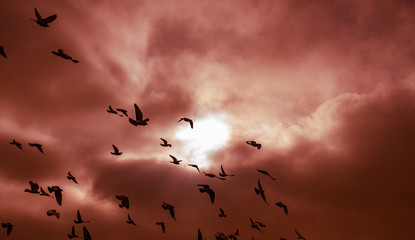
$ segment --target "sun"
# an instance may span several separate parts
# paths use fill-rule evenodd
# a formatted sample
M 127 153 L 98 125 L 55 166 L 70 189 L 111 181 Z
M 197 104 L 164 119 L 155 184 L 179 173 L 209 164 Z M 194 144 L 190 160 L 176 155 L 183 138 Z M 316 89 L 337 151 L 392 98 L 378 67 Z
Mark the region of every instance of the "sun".
M 190 163 L 196 164 L 200 167 L 209 167 L 211 162 L 209 156 L 215 152 L 225 147 L 230 137 L 231 128 L 227 123 L 225 114 L 210 114 L 197 119 L 193 119 L 194 126 L 192 130 L 188 124 L 181 124 L 176 131 L 176 138 L 182 142 L 181 147 L 181 151 L 183 158 Z

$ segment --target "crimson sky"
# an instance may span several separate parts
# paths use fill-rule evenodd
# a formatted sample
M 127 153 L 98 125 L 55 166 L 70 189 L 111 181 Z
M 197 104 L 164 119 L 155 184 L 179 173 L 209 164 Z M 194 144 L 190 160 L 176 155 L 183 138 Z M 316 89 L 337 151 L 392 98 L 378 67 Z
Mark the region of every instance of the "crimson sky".
M 0 222 L 11 222 L 16 226 L 7 238 L 4 229 L 0 229 L 1 239 L 67 239 L 78 209 L 90 223 L 85 224 L 94 239 L 197 239 L 198 227 L 206 239 L 213 239 L 216 232 L 233 233 L 238 227 L 241 239 L 296 239 L 295 228 L 308 240 L 385 240 L 411 238 L 415 221 L 415 162 L 415 8 L 414 1 L 375 0 L 361 1 L 314 0 L 238 1 L 202 1 L 75 0 L 10 1 L 0 0 L 0 42 L 9 58 L 0 58 L 0 152 Z M 203 171 L 218 173 L 222 163 L 226 171 L 237 175 L 224 181 L 208 178 L 183 164 L 177 166 L 169 163 L 171 153 L 187 163 L 198 157 L 186 150 L 187 145 L 177 137 L 177 132 L 185 123 L 176 123 L 183 116 L 202 121 L 207 116 L 219 117 L 229 125 L 231 136 L 225 145 L 208 153 Z M 150 120 L 148 126 L 133 127 L 126 119 L 105 112 L 109 105 L 126 109 L 132 115 L 135 102 Z M 24 192 L 30 179 L 43 187 L 58 185 L 63 189 L 63 206 L 58 206 L 55 200 Z M 57 19 L 46 29 L 33 22 L 35 6 L 43 17 L 57 13 Z M 216 202 L 211 204 L 207 196 L 198 191 L 197 184 L 208 184 L 216 191 Z M 266 205 L 253 191 L 260 179 L 270 205 Z M 130 196 L 130 210 L 119 208 L 116 193 Z M 176 206 L 176 222 L 160 207 L 163 201 Z M 267 224 L 264 234 L 250 228 L 249 217 Z M 76 64 L 51 54 L 59 48 L 81 62 Z M 28 146 L 29 141 L 43 144 L 46 156 Z M 61 219 L 45 216 L 48 209 L 55 209 L 61 213 Z M 280 200 L 288 205 L 288 215 L 273 204 Z M 255 170 L 264 168 L 276 178 L 275 182 Z M 79 186 L 65 179 L 68 171 L 78 178 Z M 258 150 L 246 144 L 245 140 L 255 140 L 263 146 Z M 113 143 L 125 154 L 119 157 L 111 155 Z M 160 147 L 160 137 L 168 139 L 173 148 Z M 13 138 L 22 143 L 24 152 L 9 143 Z M 134 227 L 126 223 L 128 213 L 140 227 Z M 166 235 L 162 234 L 157 221 L 166 222 Z M 218 217 L 219 208 L 223 208 L 228 216 L 225 220 Z M 77 235 L 82 235 L 82 226 L 76 226 Z

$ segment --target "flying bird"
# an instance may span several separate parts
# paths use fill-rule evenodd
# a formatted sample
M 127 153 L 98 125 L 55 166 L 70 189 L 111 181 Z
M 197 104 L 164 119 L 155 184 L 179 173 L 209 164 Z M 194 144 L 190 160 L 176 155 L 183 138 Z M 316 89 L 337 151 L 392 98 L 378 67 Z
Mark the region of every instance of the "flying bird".
M 215 235 L 216 240 L 228 240 L 228 237 L 222 232 L 217 232 Z
M 128 215 L 128 220 L 126 221 L 128 224 L 132 224 L 132 225 L 136 226 L 136 224 L 131 218 L 129 214 Z
M 129 198 L 127 196 L 123 195 L 116 195 L 116 198 L 119 200 L 121 200 L 121 204 L 119 204 L 120 209 L 121 208 L 124 207 L 127 209 L 129 209 Z
M 12 142 L 10 142 L 10 144 L 15 145 L 17 146 L 15 147 L 17 147 L 23 151 L 24 151 L 22 148 L 22 144 L 16 141 L 15 140 L 14 138 Z
M 281 202 L 277 202 L 274 204 L 281 208 L 283 208 L 284 211 L 287 216 L 288 213 L 287 206 Z
M 68 236 L 70 239 L 75 238 L 79 238 L 75 233 L 75 229 L 73 224 L 72 229 L 70 234 L 68 234 Z
M 115 151 L 110 153 L 113 155 L 117 155 L 118 156 L 122 154 L 122 152 L 120 152 L 118 148 L 114 145 L 112 145 L 114 150 Z
M 266 226 L 266 225 L 258 221 L 255 221 L 256 224 L 260 227 L 265 228 Z
M 191 128 L 193 129 L 193 121 L 191 119 L 187 118 L 181 118 L 178 122 L 182 121 L 182 120 L 189 123 Z
M 165 223 L 163 222 L 156 222 L 156 224 L 161 226 L 163 232 L 165 235 Z
M 114 110 L 111 106 L 110 104 L 109 107 L 106 111 L 109 113 L 113 114 L 117 114 L 118 116 L 118 112 Z
M 87 223 L 91 221 L 84 221 L 81 216 L 79 209 L 77 211 L 77 219 L 73 221 L 75 222 L 73 223 L 79 224 L 83 223 Z
M 0 45 L 0 55 L 1 55 L 5 58 L 7 58 L 7 56 L 4 50 L 4 47 Z
M 78 182 L 77 182 L 75 177 L 68 171 L 67 179 L 72 180 L 74 183 L 78 184 Z
M 166 140 L 162 138 L 159 138 L 164 142 L 159 144 L 164 147 L 171 147 L 171 144 L 168 144 L 167 140 Z
M 42 148 L 42 145 L 37 143 L 29 143 L 28 142 L 29 146 L 34 147 L 36 147 L 41 153 L 45 155 Z
M 190 166 L 196 168 L 199 173 L 200 173 L 200 171 L 198 165 L 194 164 L 187 164 Z
M 223 217 L 226 218 L 227 216 L 224 212 L 222 208 L 219 208 L 220 212 L 218 215 L 219 217 Z
M 259 180 L 258 181 L 258 188 L 255 188 L 255 192 L 258 196 L 259 194 L 263 200 L 268 204 L 266 200 L 265 194 L 263 193 L 265 193 L 264 190 L 263 190 Z
M 270 175 L 267 171 L 263 170 L 257 169 L 257 171 L 263 174 L 268 176 L 269 177 L 273 180 L 277 180 L 275 178 Z
M 198 184 L 197 186 L 201 187 L 199 189 L 199 191 L 202 193 L 206 193 L 204 192 L 208 193 L 208 194 L 210 198 L 211 203 L 213 204 L 215 200 L 215 192 L 211 189 L 209 185 L 205 184 Z
M 2 228 L 8 229 L 7 230 L 7 235 L 11 235 L 10 234 L 12 230 L 14 225 L 9 222 L 7 223 L 2 223 Z
M 30 187 L 32 188 L 23 190 L 26 192 L 27 192 L 35 194 L 38 194 L 39 192 L 39 186 L 38 184 L 31 181 L 29 181 Z
M 50 209 L 52 210 L 48 210 L 46 214 L 48 215 L 46 216 L 52 216 L 54 215 L 58 220 L 60 217 L 60 213 L 55 210 L 57 209 Z
M 251 227 L 254 229 L 256 229 L 261 232 L 264 233 L 260 228 L 261 226 L 256 223 L 258 222 L 254 222 L 251 217 L 250 219 L 251 223 Z
M 41 193 L 40 194 L 41 196 L 45 196 L 53 198 L 52 196 L 45 191 L 44 191 L 42 187 L 40 187 Z
M 230 175 L 226 174 L 224 170 L 222 164 L 221 167 L 221 173 L 218 174 L 222 177 L 232 176 L 236 176 L 233 174 L 234 175 Z
M 181 161 L 182 163 L 182 160 L 177 160 L 177 158 L 171 155 L 168 155 L 174 160 L 171 162 L 170 163 L 176 164 L 174 165 L 179 165 Z
M 141 125 L 143 126 L 148 125 L 147 123 L 149 120 L 149 118 L 143 119 L 143 115 L 141 111 L 137 105 L 138 104 L 134 104 L 135 111 L 136 115 L 136 119 L 129 118 L 129 122 L 135 126 Z
M 84 225 L 83 230 L 83 234 L 84 240 L 92 240 L 91 236 L 86 227 Z
M 116 108 L 117 111 L 121 112 L 127 117 L 128 117 L 127 110 L 119 108 Z M 122 116 L 121 114 L 120 116 Z
M 171 205 L 164 202 L 163 201 L 162 208 L 165 210 L 169 210 L 171 217 L 176 221 L 174 209 L 174 206 Z
M 61 206 L 62 204 L 62 192 L 63 190 L 58 186 L 51 186 L 53 187 L 48 187 L 49 194 L 50 193 L 54 192 L 55 193 L 55 197 L 58 204 L 59 205 Z
M 297 239 L 307 240 L 296 230 L 295 231 L 297 235 Z
M 260 149 L 262 145 L 258 143 L 257 143 L 254 141 L 246 141 L 247 144 L 257 148 L 259 150 Z
M 49 27 L 49 25 L 48 24 L 54 21 L 57 17 L 57 15 L 55 14 L 50 16 L 46 18 L 42 18 L 38 12 L 36 8 L 35 7 L 35 12 L 37 20 L 33 19 L 32 20 L 36 22 L 39 25 L 43 27 Z
M 219 177 L 214 174 L 208 173 L 207 173 L 203 171 L 203 172 L 205 175 L 206 176 L 211 178 L 215 178 L 215 177 L 221 180 L 225 180 L 225 178 Z
M 57 53 L 56 51 L 52 51 L 53 54 L 60 57 L 64 59 L 70 60 L 75 63 L 78 63 L 79 61 L 74 59 L 70 56 L 66 54 L 65 54 L 63 49 L 58 49 Z

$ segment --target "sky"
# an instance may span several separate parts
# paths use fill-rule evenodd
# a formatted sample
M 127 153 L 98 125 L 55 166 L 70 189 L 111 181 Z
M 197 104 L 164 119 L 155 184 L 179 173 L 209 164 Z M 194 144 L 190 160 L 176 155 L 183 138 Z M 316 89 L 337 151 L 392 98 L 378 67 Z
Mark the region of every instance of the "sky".
M 68 239 L 78 208 L 87 223 L 75 225 L 76 233 L 82 237 L 82 227 L 86 226 L 93 239 L 197 239 L 198 228 L 206 239 L 214 239 L 217 232 L 232 234 L 239 228 L 238 240 L 297 239 L 296 230 L 307 240 L 382 240 L 410 238 L 415 220 L 414 142 L 415 137 L 415 2 L 408 0 L 349 1 L 327 0 L 224 1 L 184 0 L 165 1 L 127 0 L 42 0 L 8 1 L 0 0 L 0 43 L 8 57 L 0 57 L 0 189 L 0 222 L 15 225 L 10 235 L 0 228 L 0 239 Z M 54 199 L 25 192 L 31 180 L 42 187 L 59 186 L 63 191 L 62 207 Z M 150 119 L 147 126 L 133 126 L 126 117 L 108 113 L 109 106 L 126 109 L 129 116 L 134 116 L 134 104 L 138 105 L 145 117 Z M 46 28 L 34 23 L 35 7 L 43 18 L 57 13 L 57 19 Z M 199 192 L 197 184 L 208 184 L 216 193 L 215 203 L 211 203 L 207 194 Z M 218 174 L 222 165 L 227 173 L 236 175 L 225 180 L 205 177 L 203 172 Z M 130 209 L 120 208 L 116 195 L 129 196 Z M 59 49 L 80 62 L 74 63 L 50 53 Z M 250 218 L 265 224 L 264 234 L 250 227 Z M 264 190 L 268 205 L 254 192 L 259 180 Z M 161 206 L 164 201 L 175 207 L 176 221 Z M 55 208 L 61 215 L 59 219 L 45 214 Z M 38 143 L 43 145 L 44 154 L 27 144 Z M 280 201 L 288 206 L 288 214 L 274 204 Z M 66 178 L 68 170 L 77 178 L 78 185 Z M 255 141 L 262 145 L 261 150 L 249 145 L 245 141 Z M 170 154 L 183 161 L 178 165 L 171 164 Z M 185 121 L 177 122 L 184 117 L 193 119 L 194 129 Z M 169 141 L 173 147 L 162 147 L 160 137 Z M 115 144 L 123 154 L 119 156 L 111 155 Z M 276 180 L 259 173 L 256 169 L 267 170 Z M 138 226 L 126 224 L 128 213 Z M 14 139 L 21 143 L 23 151 L 10 143 Z M 166 234 L 155 222 L 166 223 Z M 227 218 L 218 217 L 220 207 L 225 211 Z M 202 173 L 191 167 L 189 163 L 198 165 Z

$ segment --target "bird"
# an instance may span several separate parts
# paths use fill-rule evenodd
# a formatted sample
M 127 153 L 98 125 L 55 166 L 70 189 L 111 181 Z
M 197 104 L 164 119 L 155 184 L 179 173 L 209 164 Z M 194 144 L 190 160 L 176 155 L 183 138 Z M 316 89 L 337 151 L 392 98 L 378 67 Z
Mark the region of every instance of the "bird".
M 128 224 L 132 224 L 132 225 L 136 226 L 136 224 L 131 218 L 129 214 L 128 215 L 128 220 L 126 221 Z
M 128 117 L 127 110 L 119 108 L 116 108 L 117 111 L 121 112 L 127 117 Z M 121 114 L 120 116 L 122 116 Z
M 35 194 L 41 193 L 37 190 L 39 190 L 39 186 L 38 184 L 31 181 L 29 181 L 30 187 L 32 188 L 28 189 L 26 189 L 23 191 Z
M 265 175 L 269 176 L 272 180 L 277 180 L 275 178 L 270 175 L 267 171 L 263 170 L 257 169 L 257 171 Z
M 224 170 L 222 164 L 221 167 L 221 173 L 218 174 L 222 177 L 232 176 L 236 176 L 233 174 L 234 175 L 230 175 L 226 174 Z
M 11 235 L 10 234 L 12 230 L 14 225 L 12 223 L 8 222 L 6 223 L 2 223 L 2 228 L 6 228 L 7 230 L 7 235 Z
M 60 213 L 55 210 L 57 209 L 50 209 L 52 210 L 48 210 L 46 214 L 48 215 L 46 216 L 52 216 L 54 215 L 58 220 L 60 217 Z
M 265 227 L 267 226 L 262 223 L 258 221 L 255 221 L 256 224 L 260 227 L 266 228 Z
M 45 155 L 42 148 L 42 145 L 37 143 L 29 143 L 28 142 L 29 146 L 34 147 L 36 147 L 41 153 Z
M 166 140 L 162 138 L 159 138 L 164 142 L 159 144 L 164 147 L 170 147 L 173 145 L 169 144 L 168 144 L 167 140 Z
M 284 211 L 287 216 L 288 213 L 287 206 L 281 202 L 277 202 L 274 204 L 281 208 L 283 208 Z
M 265 194 L 264 190 L 263 190 L 259 180 L 258 181 L 258 188 L 255 188 L 255 192 L 258 196 L 259 194 L 263 200 L 268 204 L 268 201 L 267 203 L 265 195 L 264 192 Z
M 222 232 L 217 232 L 215 235 L 216 240 L 228 240 L 228 237 Z
M 211 189 L 209 185 L 205 184 L 198 184 L 197 186 L 201 187 L 199 189 L 199 191 L 202 193 L 206 193 L 204 192 L 208 193 L 208 194 L 210 198 L 211 203 L 213 204 L 215 200 L 215 192 Z
M 17 142 L 14 138 L 12 142 L 10 142 L 10 144 L 15 145 L 17 146 L 15 147 L 17 147 L 23 151 L 24 151 L 22 147 L 22 144 L 18 142 Z
M 223 217 L 226 218 L 227 216 L 224 212 L 222 208 L 219 208 L 220 212 L 218 215 L 219 217 Z
M 237 227 L 237 230 L 235 232 L 235 236 L 239 236 L 239 229 Z
M 121 208 L 124 207 L 127 209 L 129 209 L 129 198 L 127 196 L 123 195 L 116 195 L 116 198 L 119 200 L 121 200 L 121 204 L 119 204 L 120 209 Z
M 187 164 L 190 166 L 196 168 L 199 173 L 200 173 L 200 171 L 198 165 L 194 164 Z
M 7 56 L 4 50 L 4 47 L 0 45 L 0 55 L 1 55 L 5 58 L 7 58 Z
M 256 229 L 261 232 L 263 233 L 263 232 L 260 228 L 260 227 L 257 223 L 252 220 L 252 218 L 250 218 L 251 223 L 251 227 L 254 229 Z
M 117 155 L 118 156 L 122 154 L 122 152 L 120 152 L 118 148 L 114 145 L 112 145 L 114 150 L 115 151 L 110 153 L 113 155 Z
M 83 236 L 84 240 L 92 240 L 91 236 L 86 227 L 84 225 L 83 230 Z
M 70 56 L 66 54 L 65 54 L 63 49 L 58 49 L 57 53 L 56 51 L 52 51 L 53 54 L 62 58 L 65 59 L 71 60 L 72 62 L 77 63 L 80 61 L 78 60 L 73 59 L 71 56 Z
M 143 119 L 143 115 L 141 111 L 137 105 L 138 104 L 134 104 L 135 111 L 136 115 L 136 119 L 129 118 L 129 122 L 135 126 L 141 125 L 143 126 L 148 125 L 147 123 L 149 120 L 149 118 Z
M 168 155 L 174 160 L 171 162 L 170 163 L 176 164 L 174 165 L 179 165 L 181 161 L 182 163 L 182 160 L 177 160 L 177 158 L 171 155 Z
M 75 220 L 74 221 L 75 224 L 87 223 L 91 221 L 84 221 L 81 216 L 79 209 L 77 211 L 77 219 Z
M 36 22 L 39 25 L 43 27 L 49 27 L 49 25 L 48 24 L 54 21 L 57 17 L 57 15 L 55 14 L 50 16 L 46 18 L 42 18 L 38 12 L 36 8 L 35 7 L 35 12 L 37 20 L 33 19 L 32 20 Z
M 68 171 L 67 179 L 71 180 L 75 183 L 78 184 L 78 182 L 77 182 L 75 177 L 69 172 L 71 171 Z
M 165 223 L 163 222 L 156 222 L 156 224 L 161 226 L 163 232 L 165 235 Z
M 174 220 L 175 221 L 176 221 L 174 209 L 174 206 L 171 205 L 164 202 L 163 201 L 162 208 L 165 210 L 169 210 L 171 216 Z
M 198 240 L 202 240 L 202 235 L 199 227 L 198 232 Z
M 219 177 L 214 174 L 208 173 L 207 173 L 203 171 L 203 172 L 205 175 L 206 176 L 211 178 L 215 178 L 215 177 L 221 180 L 225 180 L 225 178 Z
M 49 194 L 50 193 L 54 192 L 55 193 L 55 197 L 58 204 L 59 205 L 61 206 L 62 204 L 62 192 L 63 190 L 58 186 L 51 186 L 53 187 L 48 187 Z
M 68 234 L 68 236 L 70 239 L 75 238 L 79 238 L 75 233 L 75 229 L 73 224 L 72 229 L 70 234 Z
M 296 230 L 295 231 L 297 235 L 297 239 L 307 240 Z
M 233 240 L 237 240 L 236 236 L 232 233 L 228 235 L 228 238 Z
M 53 198 L 52 196 L 45 191 L 44 191 L 42 187 L 40 187 L 41 193 L 40 194 L 41 196 L 45 196 Z
M 258 143 L 257 143 L 254 141 L 246 141 L 247 144 L 257 148 L 258 150 L 262 148 L 261 147 L 262 145 Z
M 106 111 L 109 113 L 116 114 L 118 115 L 118 112 L 114 110 L 111 106 L 110 104 L 109 107 Z
M 191 119 L 187 118 L 183 117 L 185 118 L 181 118 L 178 122 L 179 122 L 183 120 L 189 123 L 191 128 L 193 129 L 193 121 Z

